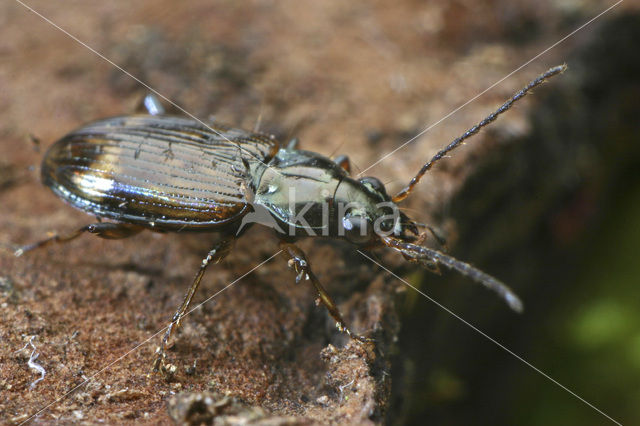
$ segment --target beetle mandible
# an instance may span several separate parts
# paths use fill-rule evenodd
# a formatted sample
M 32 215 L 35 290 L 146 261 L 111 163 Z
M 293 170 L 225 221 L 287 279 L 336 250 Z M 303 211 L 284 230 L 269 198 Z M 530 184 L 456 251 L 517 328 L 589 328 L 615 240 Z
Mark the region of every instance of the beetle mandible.
M 400 253 L 409 261 L 437 271 L 439 265 L 455 270 L 493 290 L 515 311 L 522 311 L 521 300 L 502 282 L 472 266 L 442 252 L 423 246 L 419 225 L 399 210 L 398 204 L 408 196 L 428 170 L 448 153 L 489 124 L 534 88 L 566 69 L 565 64 L 552 68 L 531 81 L 499 108 L 434 155 L 396 196 L 389 196 L 383 184 L 374 177 L 351 178 L 348 157 L 342 156 L 331 159 L 314 152 L 299 150 L 295 139 L 283 146 L 272 136 L 165 114 L 158 102 L 148 96 L 145 101 L 149 115 L 122 116 L 96 121 L 71 132 L 50 147 L 42 162 L 41 177 L 44 184 L 67 203 L 107 222 L 102 221 L 84 226 L 67 234 L 58 234 L 16 250 L 16 256 L 51 243 L 67 242 L 87 232 L 108 239 L 126 238 L 145 230 L 161 232 L 197 231 L 221 233 L 221 239 L 208 253 L 174 316 L 157 350 L 153 365 L 154 371 L 165 366 L 165 348 L 186 312 L 208 265 L 222 260 L 231 250 L 235 240 L 254 222 L 271 226 L 280 240 L 281 248 L 296 271 L 296 281 L 309 280 L 339 329 L 360 342 L 369 339 L 350 331 L 333 301 L 312 271 L 304 253 L 294 242 L 300 238 L 317 236 L 343 239 L 362 249 L 386 246 Z

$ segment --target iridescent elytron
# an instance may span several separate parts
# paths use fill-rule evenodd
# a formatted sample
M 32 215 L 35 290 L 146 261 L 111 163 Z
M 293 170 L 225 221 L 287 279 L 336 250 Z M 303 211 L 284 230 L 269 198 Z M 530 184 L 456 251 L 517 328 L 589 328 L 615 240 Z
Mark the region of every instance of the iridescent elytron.
M 516 311 L 523 309 L 520 300 L 505 284 L 474 267 L 439 251 L 420 245 L 426 236 L 418 230 L 421 226 L 399 211 L 397 204 L 409 195 L 424 174 L 438 161 L 468 138 L 493 121 L 532 89 L 565 69 L 565 65 L 552 68 L 532 81 L 494 112 L 436 154 L 398 194 L 391 198 L 378 178 L 351 178 L 348 158 L 343 156 L 333 160 L 316 153 L 297 149 L 297 140 L 282 147 L 274 137 L 166 114 L 152 98 L 147 98 L 148 111 L 157 115 L 122 116 L 93 122 L 67 135 L 52 146 L 43 160 L 42 181 L 68 203 L 96 217 L 107 220 L 85 226 L 65 235 L 57 235 L 17 250 L 15 255 L 50 243 L 68 241 L 86 232 L 110 239 L 126 238 L 145 229 L 161 232 L 195 231 L 220 233 L 220 240 L 205 258 L 181 305 L 175 314 L 158 350 L 154 365 L 155 370 L 164 366 L 164 348 L 183 317 L 209 263 L 219 261 L 229 253 L 235 239 L 256 222 L 273 228 L 297 273 L 296 281 L 309 280 L 341 330 L 361 341 L 369 340 L 350 331 L 334 303 L 314 275 L 304 253 L 295 244 L 296 239 L 312 236 L 344 239 L 362 249 L 386 246 L 398 251 L 408 260 L 436 271 L 440 265 L 456 270 L 496 292 Z
M 140 115 L 117 117 L 94 122 L 62 138 L 49 149 L 42 164 L 42 181 L 59 196 L 74 206 L 101 217 L 144 226 L 151 226 L 167 231 L 183 229 L 204 230 L 234 221 L 245 213 L 248 206 L 240 184 L 245 175 L 240 153 L 249 158 L 255 157 L 264 162 L 277 152 L 277 143 L 268 136 L 223 127 L 218 124 L 212 125 L 216 132 L 188 118 L 165 116 Z

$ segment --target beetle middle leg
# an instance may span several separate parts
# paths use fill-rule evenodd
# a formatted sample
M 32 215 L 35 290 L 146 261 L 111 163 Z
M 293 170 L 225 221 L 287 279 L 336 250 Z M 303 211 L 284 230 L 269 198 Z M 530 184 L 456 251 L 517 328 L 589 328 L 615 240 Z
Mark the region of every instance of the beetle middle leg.
M 102 222 L 87 225 L 65 234 L 55 234 L 47 238 L 31 244 L 20 247 L 14 253 L 15 257 L 20 257 L 26 252 L 49 245 L 53 243 L 63 243 L 71 241 L 86 232 L 94 234 L 102 238 L 109 239 L 123 239 L 137 234 L 146 228 L 141 226 L 130 224 L 106 222 Z
M 202 261 L 200 268 L 186 294 L 182 303 L 174 315 L 164 335 L 160 345 L 156 350 L 156 357 L 153 364 L 153 370 L 158 371 L 164 367 L 164 359 L 166 358 L 165 349 L 170 338 L 180 326 L 180 322 L 186 314 L 193 297 L 197 290 L 208 265 L 211 263 L 218 263 L 225 258 L 231 250 L 236 239 L 236 236 L 229 236 L 224 238 L 213 247 Z
M 344 332 L 353 339 L 363 342 L 368 342 L 372 340 L 363 336 L 353 333 L 347 326 L 335 303 L 326 291 L 312 271 L 304 252 L 297 246 L 293 244 L 285 242 L 280 243 L 281 248 L 289 257 L 289 265 L 295 268 L 296 274 L 296 284 L 304 279 L 309 280 L 314 286 L 320 301 L 327 309 L 332 317 L 336 321 L 336 325 L 339 330 Z

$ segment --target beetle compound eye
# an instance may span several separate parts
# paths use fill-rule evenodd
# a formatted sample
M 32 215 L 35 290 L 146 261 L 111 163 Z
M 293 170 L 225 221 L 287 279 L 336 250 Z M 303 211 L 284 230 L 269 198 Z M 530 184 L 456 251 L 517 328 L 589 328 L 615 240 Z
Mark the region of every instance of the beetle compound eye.
M 374 192 L 380 193 L 382 194 L 386 194 L 386 191 L 384 186 L 380 180 L 374 177 L 364 177 L 360 179 L 359 178 L 359 182 L 363 184 L 366 187 Z
M 370 222 L 364 216 L 348 216 L 348 215 L 342 218 L 342 229 L 346 239 L 355 244 L 365 243 L 371 240 L 371 233 L 372 231 Z

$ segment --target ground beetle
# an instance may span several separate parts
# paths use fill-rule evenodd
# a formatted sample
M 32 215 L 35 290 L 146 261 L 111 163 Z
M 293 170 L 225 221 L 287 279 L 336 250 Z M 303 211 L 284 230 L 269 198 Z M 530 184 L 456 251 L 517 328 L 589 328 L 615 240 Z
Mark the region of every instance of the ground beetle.
M 342 156 L 333 160 L 316 153 L 297 149 L 297 139 L 282 147 L 274 137 L 192 119 L 167 115 L 157 101 L 148 96 L 145 101 L 149 115 L 122 116 L 93 122 L 67 135 L 53 145 L 45 155 L 41 170 L 42 182 L 66 202 L 102 220 L 66 234 L 56 235 L 16 250 L 16 256 L 50 243 L 69 241 L 86 232 L 108 239 L 126 238 L 146 229 L 159 232 L 199 231 L 220 233 L 222 238 L 207 255 L 165 334 L 154 362 L 154 370 L 164 366 L 164 348 L 185 314 L 209 263 L 218 262 L 230 252 L 235 239 L 254 223 L 261 223 L 274 229 L 297 274 L 296 281 L 309 280 L 339 328 L 353 338 L 362 341 L 368 339 L 350 331 L 332 300 L 313 273 L 303 251 L 294 244 L 298 238 L 313 236 L 344 239 L 360 248 L 389 247 L 399 252 L 408 260 L 436 271 L 439 265 L 455 270 L 495 291 L 516 311 L 522 311 L 521 301 L 505 284 L 470 265 L 441 252 L 423 246 L 424 234 L 418 231 L 420 226 L 399 210 L 397 204 L 408 196 L 426 172 L 438 161 L 508 109 L 532 89 L 567 68 L 563 65 L 550 69 L 532 81 L 495 111 L 437 153 L 397 195 L 390 197 L 381 182 L 373 177 L 351 178 L 348 157 Z

